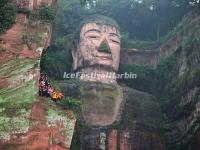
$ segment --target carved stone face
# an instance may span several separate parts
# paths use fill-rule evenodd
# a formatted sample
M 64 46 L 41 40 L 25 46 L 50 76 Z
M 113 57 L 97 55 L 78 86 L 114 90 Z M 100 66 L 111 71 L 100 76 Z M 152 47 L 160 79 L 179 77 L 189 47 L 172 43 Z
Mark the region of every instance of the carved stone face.
M 88 68 L 92 67 L 94 69 L 98 69 L 102 70 L 106 69 L 107 71 L 111 71 L 115 72 L 118 70 L 120 55 L 120 34 L 117 28 L 116 27 L 103 24 L 98 24 L 94 22 L 95 23 L 90 22 L 92 23 L 87 23 L 83 25 L 80 33 L 80 41 L 76 52 L 72 52 L 73 57 L 74 61 L 73 68 L 75 70 L 83 68 Z

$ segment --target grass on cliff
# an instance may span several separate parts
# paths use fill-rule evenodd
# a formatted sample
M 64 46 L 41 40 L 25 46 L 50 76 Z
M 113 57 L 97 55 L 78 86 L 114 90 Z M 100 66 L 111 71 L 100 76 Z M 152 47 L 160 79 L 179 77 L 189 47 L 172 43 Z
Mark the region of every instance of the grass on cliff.
M 64 126 L 64 128 L 60 128 L 60 132 L 65 136 L 65 141 L 63 141 L 66 145 L 70 146 L 72 137 L 73 137 L 73 133 L 74 129 L 73 131 L 75 124 L 75 120 L 76 122 L 75 118 L 69 118 L 69 117 L 66 112 L 65 110 L 60 110 L 62 109 L 54 107 L 50 106 L 52 107 L 48 108 L 47 115 L 47 126 L 53 128 L 55 128 L 59 126 Z
M 46 125 L 47 123 L 48 128 L 59 128 L 59 132 L 66 138 L 63 141 L 64 144 L 70 147 L 70 146 L 74 131 L 74 127 L 76 122 L 76 118 L 74 114 L 71 110 L 65 109 L 62 108 L 57 105 L 55 105 L 55 101 L 54 103 L 50 98 L 45 98 L 44 105 L 44 109 L 47 110 L 46 115 L 47 120 Z M 49 140 L 50 143 L 54 142 L 52 141 L 53 137 L 50 137 Z
M 77 114 L 80 112 L 80 108 L 81 102 L 78 100 L 72 97 L 64 97 L 66 98 L 62 99 L 61 103 L 64 107 L 68 109 L 73 110 L 74 113 Z
M 24 73 L 30 70 L 34 66 L 34 62 L 35 61 L 31 60 L 22 59 L 17 64 L 17 62 L 13 60 L 9 61 L 0 68 L 0 78 L 3 78 L 8 77 L 8 81 L 9 85 L 4 87 L 0 89 L 0 139 L 7 140 L 9 140 L 11 134 L 16 133 L 24 133 L 28 131 L 29 125 L 29 119 L 30 109 L 33 103 L 36 99 L 35 94 L 36 96 L 37 89 L 35 81 L 33 78 L 30 78 L 20 82 L 20 79 L 24 77 Z
M 36 60 L 32 59 L 34 60 L 25 59 L 22 59 L 18 60 L 11 60 L 6 63 L 2 65 L 1 64 L 0 73 L 0 78 L 4 77 L 17 76 L 18 76 L 29 69 L 33 68 L 33 67 L 36 62 Z
M 36 88 L 35 82 L 32 80 L 28 82 L 22 87 L 17 89 L 1 89 L 0 92 L 0 138 L 3 138 L 4 140 L 8 140 L 10 135 L 14 133 L 24 133 L 28 131 L 29 125 L 29 120 L 30 110 L 32 103 L 36 100 L 35 96 Z
M 119 84 L 120 83 L 123 83 L 132 88 L 133 88 L 144 91 L 150 93 L 152 93 L 154 88 L 154 84 L 156 80 L 156 74 L 155 70 L 149 67 L 149 66 L 130 64 L 120 64 L 118 73 L 121 74 L 128 73 L 132 73 L 137 75 L 137 78 L 131 79 L 121 78 L 123 79 L 118 79 Z

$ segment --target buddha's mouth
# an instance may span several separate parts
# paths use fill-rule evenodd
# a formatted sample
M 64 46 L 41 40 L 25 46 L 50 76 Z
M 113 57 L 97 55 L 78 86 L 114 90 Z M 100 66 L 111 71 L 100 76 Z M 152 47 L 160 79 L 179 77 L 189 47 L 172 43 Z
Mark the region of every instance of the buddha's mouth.
M 106 57 L 102 56 L 104 57 L 99 57 L 100 59 L 105 60 L 112 60 L 111 57 Z
M 98 53 L 96 57 L 97 58 L 101 59 L 102 60 L 112 60 L 112 55 L 110 54 L 102 53 Z

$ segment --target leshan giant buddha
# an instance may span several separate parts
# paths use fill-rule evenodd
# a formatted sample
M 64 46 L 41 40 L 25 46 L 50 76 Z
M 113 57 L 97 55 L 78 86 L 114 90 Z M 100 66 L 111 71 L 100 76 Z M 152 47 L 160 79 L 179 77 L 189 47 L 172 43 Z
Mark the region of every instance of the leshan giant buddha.
M 109 73 L 117 72 L 119 64 L 120 50 L 120 35 L 118 25 L 113 21 L 105 17 L 92 17 L 94 18 L 87 19 L 81 26 L 80 30 L 77 35 L 79 40 L 74 44 L 75 46 L 72 52 L 74 61 L 73 64 L 73 70 L 81 74 L 79 83 L 76 89 L 79 93 L 77 97 L 81 102 L 81 111 L 79 120 L 84 126 L 84 128 L 78 137 L 81 144 L 81 149 L 87 150 L 106 149 L 124 149 L 129 150 L 138 147 L 145 149 L 149 144 L 149 140 L 157 141 L 157 144 L 152 142 L 151 146 L 155 149 L 164 149 L 164 145 L 163 140 L 156 129 L 158 125 L 153 125 L 149 122 L 159 118 L 159 112 L 151 111 L 156 108 L 157 104 L 152 101 L 153 97 L 147 93 L 135 90 L 128 87 L 120 87 L 116 82 L 116 78 L 109 79 L 103 76 Z M 97 72 L 97 78 L 84 77 L 83 74 L 89 74 L 93 72 Z M 150 139 L 143 137 L 145 133 Z M 153 131 L 146 130 L 147 128 L 154 129 Z M 143 145 L 137 143 L 142 140 Z M 145 129 L 141 129 L 141 125 L 146 128 Z M 69 86 L 73 88 L 77 86 Z M 149 113 L 152 115 L 145 115 Z M 149 120 L 148 123 L 145 119 Z M 153 137 L 150 135 L 156 135 Z M 97 82 L 90 82 L 95 81 Z
M 76 40 L 73 47 L 72 51 L 73 61 L 73 71 L 79 74 L 79 80 L 84 82 L 81 82 L 80 91 L 81 108 L 84 121 L 87 125 L 92 126 L 106 126 L 110 125 L 119 120 L 121 105 L 123 99 L 123 95 L 122 90 L 116 81 L 116 73 L 119 66 L 121 37 L 118 25 L 115 21 L 107 17 L 103 16 L 93 16 L 86 19 L 81 25 L 76 35 Z
M 92 81 L 111 84 L 116 84 L 116 76 L 115 74 L 118 69 L 119 65 L 120 55 L 120 37 L 121 39 L 119 28 L 116 22 L 109 18 L 102 16 L 95 16 L 88 19 L 82 23 L 79 32 L 80 34 L 76 43 L 72 51 L 73 61 L 73 71 L 80 73 L 79 79 L 85 81 Z

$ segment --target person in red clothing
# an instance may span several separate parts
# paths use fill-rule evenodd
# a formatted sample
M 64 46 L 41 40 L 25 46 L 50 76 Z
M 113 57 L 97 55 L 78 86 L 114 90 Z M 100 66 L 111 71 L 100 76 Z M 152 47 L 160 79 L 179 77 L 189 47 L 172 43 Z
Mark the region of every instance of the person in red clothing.
M 48 97 L 50 97 L 50 96 L 53 92 L 54 91 L 51 85 L 49 83 L 48 88 Z

